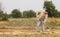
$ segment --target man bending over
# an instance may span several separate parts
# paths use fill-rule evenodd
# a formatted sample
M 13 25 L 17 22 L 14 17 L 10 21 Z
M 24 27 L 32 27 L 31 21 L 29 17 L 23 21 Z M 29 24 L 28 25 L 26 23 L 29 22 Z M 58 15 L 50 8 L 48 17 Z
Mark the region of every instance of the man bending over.
M 36 13 L 36 16 L 38 20 L 36 27 L 35 28 L 37 33 L 39 25 L 41 25 L 42 32 L 44 32 L 44 25 L 47 19 L 48 15 L 48 14 L 47 10 L 43 10 L 41 11 Z

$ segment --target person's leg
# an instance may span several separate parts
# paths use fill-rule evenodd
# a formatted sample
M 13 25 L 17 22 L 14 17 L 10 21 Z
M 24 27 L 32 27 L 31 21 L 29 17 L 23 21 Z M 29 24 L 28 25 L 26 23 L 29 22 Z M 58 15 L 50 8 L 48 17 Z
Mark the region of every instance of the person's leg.
M 41 27 L 43 34 L 44 32 L 44 21 L 41 21 Z
M 38 21 L 36 26 L 35 29 L 36 33 L 38 30 L 38 28 L 40 24 L 40 21 Z

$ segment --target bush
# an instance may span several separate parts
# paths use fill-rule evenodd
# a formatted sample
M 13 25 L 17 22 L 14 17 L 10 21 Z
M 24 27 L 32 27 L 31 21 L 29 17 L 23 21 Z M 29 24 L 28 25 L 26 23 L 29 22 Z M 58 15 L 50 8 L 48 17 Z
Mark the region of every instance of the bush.
M 36 17 L 36 13 L 32 10 L 27 10 L 29 11 L 24 11 L 23 13 L 23 17 L 29 18 L 32 17 Z
M 4 21 L 8 20 L 8 16 L 5 12 L 5 14 L 3 14 L 2 20 Z
M 22 16 L 21 12 L 17 9 L 14 9 L 11 14 L 13 18 L 20 18 Z

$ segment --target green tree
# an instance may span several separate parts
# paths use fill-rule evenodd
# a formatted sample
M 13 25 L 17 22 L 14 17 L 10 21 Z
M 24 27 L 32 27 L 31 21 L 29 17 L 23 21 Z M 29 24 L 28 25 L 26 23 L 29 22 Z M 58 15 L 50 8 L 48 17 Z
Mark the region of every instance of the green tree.
M 36 15 L 36 13 L 32 10 L 27 10 L 29 11 L 24 11 L 23 14 L 24 17 L 35 17 Z
M 0 20 L 2 20 L 3 15 L 3 11 L 0 11 Z
M 28 16 L 27 15 L 28 11 L 23 11 L 23 17 L 27 18 Z
M 57 17 L 60 17 L 60 12 L 58 12 L 57 15 Z
M 20 18 L 22 16 L 21 12 L 17 9 L 14 9 L 11 14 L 13 18 Z
M 8 14 L 6 13 L 4 13 L 2 17 L 3 22 L 4 21 L 8 20 Z
M 0 19 L 3 15 L 3 11 L 0 11 Z
M 44 7 L 43 8 L 48 10 L 48 16 L 51 17 L 56 17 L 57 16 L 57 12 L 58 12 L 55 8 L 54 3 L 53 5 L 52 1 L 44 1 Z

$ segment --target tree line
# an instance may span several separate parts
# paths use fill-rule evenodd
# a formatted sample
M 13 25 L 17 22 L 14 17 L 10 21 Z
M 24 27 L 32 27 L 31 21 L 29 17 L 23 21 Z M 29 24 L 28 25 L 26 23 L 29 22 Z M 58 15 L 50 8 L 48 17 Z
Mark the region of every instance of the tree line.
M 17 9 L 13 9 L 11 13 L 12 14 L 7 14 L 6 12 L 0 11 L 0 20 L 8 20 L 8 18 L 27 18 L 36 17 L 36 12 L 32 10 L 28 10 L 21 12 L 21 11 Z M 54 18 L 59 17 L 60 17 L 60 12 L 57 10 L 52 1 L 45 1 L 44 4 L 43 9 L 47 9 L 48 11 L 48 16 L 51 17 L 56 17 Z
M 1 11 L 0 14 L 0 20 L 8 20 L 8 18 L 29 18 L 36 17 L 36 12 L 32 10 L 29 10 L 21 12 L 21 11 L 17 9 L 13 9 L 11 13 L 12 14 L 8 14 L 5 12 Z
M 20 10 L 16 9 L 14 9 L 10 15 L 10 17 L 15 18 L 28 18 L 35 17 L 36 16 L 36 12 L 32 10 L 29 10 L 21 12 Z

